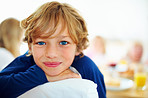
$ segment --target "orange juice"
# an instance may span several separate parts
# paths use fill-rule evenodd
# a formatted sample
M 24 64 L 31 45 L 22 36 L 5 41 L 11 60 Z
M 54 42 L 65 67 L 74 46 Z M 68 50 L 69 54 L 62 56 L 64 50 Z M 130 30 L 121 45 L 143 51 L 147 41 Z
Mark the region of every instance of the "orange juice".
M 134 77 L 135 84 L 137 88 L 143 88 L 146 84 L 146 74 L 144 73 L 136 73 Z

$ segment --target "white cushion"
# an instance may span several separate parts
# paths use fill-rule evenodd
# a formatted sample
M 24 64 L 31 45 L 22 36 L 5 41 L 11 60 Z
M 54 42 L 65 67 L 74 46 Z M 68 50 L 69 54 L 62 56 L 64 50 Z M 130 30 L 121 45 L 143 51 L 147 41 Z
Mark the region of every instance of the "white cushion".
M 53 82 L 49 82 L 42 85 L 36 87 L 30 90 L 23 94 L 24 95 L 19 96 L 19 98 L 98 98 L 97 87 L 97 85 L 93 82 L 89 80 L 78 78 L 70 78 L 72 79 L 67 79 L 59 81 Z

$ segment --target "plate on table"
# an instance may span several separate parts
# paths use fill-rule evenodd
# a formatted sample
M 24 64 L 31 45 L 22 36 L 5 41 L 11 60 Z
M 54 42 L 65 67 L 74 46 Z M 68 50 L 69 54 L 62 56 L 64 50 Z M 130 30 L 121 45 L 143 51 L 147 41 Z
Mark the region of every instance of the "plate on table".
M 124 78 L 121 78 L 120 82 L 120 86 L 106 86 L 106 89 L 109 90 L 116 91 L 125 90 L 130 88 L 133 87 L 134 83 L 132 80 Z

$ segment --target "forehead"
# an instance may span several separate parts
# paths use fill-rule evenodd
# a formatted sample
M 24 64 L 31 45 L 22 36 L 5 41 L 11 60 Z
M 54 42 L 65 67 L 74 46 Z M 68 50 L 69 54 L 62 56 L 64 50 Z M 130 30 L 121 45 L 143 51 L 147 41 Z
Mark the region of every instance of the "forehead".
M 49 29 L 48 29 L 44 32 L 43 33 L 41 36 L 42 37 L 54 38 L 58 36 L 69 36 L 69 33 L 67 27 L 65 27 L 63 28 L 62 24 L 59 24 L 56 29 L 51 32 L 51 28 L 49 26 Z M 50 34 L 50 35 L 49 36 L 49 34 Z

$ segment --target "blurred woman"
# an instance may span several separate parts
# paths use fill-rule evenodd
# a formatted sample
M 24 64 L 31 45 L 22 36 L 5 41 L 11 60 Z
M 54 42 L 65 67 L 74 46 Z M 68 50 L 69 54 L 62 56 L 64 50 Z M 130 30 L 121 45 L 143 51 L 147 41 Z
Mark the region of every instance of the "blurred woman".
M 100 66 L 106 65 L 107 61 L 106 50 L 106 43 L 104 38 L 100 36 L 95 36 L 90 44 L 90 45 L 85 53 L 86 53 L 86 55 L 90 57 L 97 65 L 97 66 L 102 67 Z
M 12 18 L 8 18 L 1 22 L 0 27 L 0 70 L 2 69 L 8 64 L 16 57 L 20 55 L 20 45 L 22 40 L 23 32 L 22 28 L 20 26 L 20 22 L 16 19 Z

